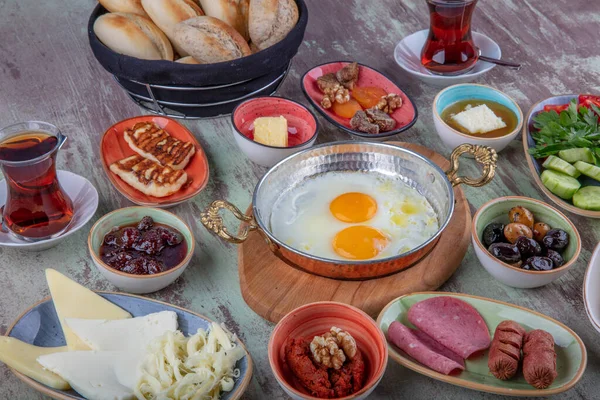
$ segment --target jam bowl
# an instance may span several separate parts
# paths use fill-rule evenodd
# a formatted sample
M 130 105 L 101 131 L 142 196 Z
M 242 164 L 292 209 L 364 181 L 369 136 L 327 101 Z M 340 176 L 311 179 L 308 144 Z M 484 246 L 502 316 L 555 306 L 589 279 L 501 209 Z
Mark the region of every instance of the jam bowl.
M 149 207 L 128 207 L 116 210 L 103 216 L 93 225 L 88 237 L 88 248 L 93 261 L 102 275 L 114 285 L 126 292 L 138 294 L 152 293 L 162 289 L 174 282 L 186 269 L 194 253 L 195 241 L 191 230 L 185 222 L 170 212 L 161 209 Z M 126 262 L 132 260 L 139 262 Z
M 433 248 L 452 217 L 454 209 L 454 186 L 461 184 L 478 187 L 486 184 L 494 178 L 497 159 L 496 152 L 491 148 L 466 144 L 456 147 L 451 156 L 451 167 L 449 171 L 444 171 L 429 159 L 409 150 L 392 144 L 346 141 L 313 147 L 290 156 L 272 167 L 261 179 L 254 190 L 251 215 L 245 215 L 234 205 L 222 200 L 214 201 L 201 215 L 201 221 L 206 228 L 230 243 L 243 243 L 251 231 L 258 231 L 265 239 L 273 253 L 289 265 L 309 273 L 335 279 L 361 280 L 390 275 L 415 264 Z M 277 201 L 290 190 L 312 179 L 330 172 L 351 172 L 371 174 L 401 181 L 418 192 L 431 205 L 439 227 L 431 237 L 412 249 L 379 259 L 345 259 L 321 257 L 288 245 L 285 239 L 274 234 L 271 225 L 275 218 L 282 218 L 273 210 Z M 482 177 L 474 178 L 458 176 L 459 158 L 462 154 L 471 154 L 483 167 Z M 238 235 L 231 234 L 224 226 L 220 212 L 223 208 L 231 211 L 243 224 Z

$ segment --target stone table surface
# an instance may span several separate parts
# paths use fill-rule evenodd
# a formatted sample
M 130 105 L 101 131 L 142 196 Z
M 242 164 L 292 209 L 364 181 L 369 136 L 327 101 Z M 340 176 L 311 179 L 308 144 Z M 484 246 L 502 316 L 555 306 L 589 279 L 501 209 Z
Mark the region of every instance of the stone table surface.
M 0 126 L 27 120 L 45 120 L 58 126 L 70 138 L 59 156 L 58 166 L 88 178 L 99 191 L 99 209 L 90 223 L 59 246 L 39 254 L 0 248 L 0 335 L 23 310 L 49 294 L 43 271 L 49 266 L 96 290 L 116 290 L 95 270 L 87 250 L 86 237 L 93 222 L 107 212 L 132 204 L 113 188 L 102 169 L 98 150 L 102 133 L 116 121 L 143 114 L 94 58 L 85 35 L 88 17 L 96 3 L 91 0 L 36 1 L 32 0 L 0 0 Z M 192 227 L 197 246 L 190 266 L 174 285 L 150 296 L 190 309 L 225 323 L 245 341 L 255 361 L 254 377 L 245 397 L 249 399 L 286 399 L 272 375 L 267 359 L 267 341 L 274 326 L 254 313 L 241 298 L 236 263 L 236 248 L 209 234 L 199 222 L 199 213 L 214 199 L 227 199 L 245 209 L 250 202 L 253 188 L 266 169 L 252 164 L 235 146 L 228 117 L 183 123 L 192 130 L 208 155 L 212 178 L 204 191 L 192 200 L 172 209 Z M 600 47 L 598 40 L 600 3 L 584 0 L 481 0 L 474 14 L 473 28 L 499 42 L 505 57 L 523 62 L 521 72 L 497 67 L 478 81 L 501 89 L 516 100 L 524 112 L 537 101 L 556 94 L 600 92 Z M 423 144 L 447 156 L 451 152 L 437 139 L 431 114 L 431 103 L 438 90 L 414 80 L 401 71 L 393 59 L 393 48 L 401 38 L 429 26 L 425 0 L 307 0 L 311 16 L 304 40 L 279 94 L 307 104 L 298 84 L 302 74 L 312 66 L 328 61 L 353 59 L 369 65 L 387 74 L 414 99 L 420 116 L 413 128 L 402 134 L 400 140 Z M 562 399 L 600 399 L 600 340 L 586 316 L 582 299 L 582 282 L 587 263 L 600 235 L 600 222 L 569 214 L 581 233 L 583 246 L 579 261 L 571 271 L 555 283 L 534 290 L 518 290 L 498 283 L 482 268 L 471 247 L 460 267 L 441 290 L 485 296 L 530 308 L 563 322 L 577 332 L 587 346 L 589 358 L 586 374 L 576 387 L 558 397 Z M 386 374 L 371 398 L 420 399 L 493 399 L 501 397 L 480 393 L 442 383 L 408 370 L 390 360 Z M 464 188 L 473 212 L 488 200 L 505 195 L 521 195 L 546 200 L 529 175 L 519 137 L 501 154 L 497 176 L 492 183 L 480 189 Z M 0 399 L 38 399 L 44 397 L 19 381 L 4 365 L 0 365 Z M 321 118 L 320 144 L 349 138 Z M 476 173 L 476 166 L 466 162 L 465 173 Z

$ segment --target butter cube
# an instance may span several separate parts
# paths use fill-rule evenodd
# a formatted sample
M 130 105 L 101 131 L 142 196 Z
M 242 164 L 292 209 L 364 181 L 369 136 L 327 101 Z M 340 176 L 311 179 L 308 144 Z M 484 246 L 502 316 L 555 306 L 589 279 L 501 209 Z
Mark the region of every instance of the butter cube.
M 288 131 L 287 120 L 282 116 L 277 117 L 260 117 L 254 120 L 254 141 L 265 145 L 277 147 L 288 147 Z
M 451 117 L 455 122 L 471 134 L 482 134 L 506 127 L 506 123 L 499 117 L 495 115 L 493 111 L 486 105 L 484 104 L 474 107 L 467 106 L 465 110 Z

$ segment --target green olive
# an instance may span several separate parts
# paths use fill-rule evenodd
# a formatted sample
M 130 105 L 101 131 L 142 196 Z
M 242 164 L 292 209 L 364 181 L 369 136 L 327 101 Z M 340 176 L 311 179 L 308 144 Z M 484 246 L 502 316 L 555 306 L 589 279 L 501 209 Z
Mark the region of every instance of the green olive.
M 517 206 L 512 208 L 509 212 L 509 221 L 512 223 L 519 223 L 524 225 L 533 230 L 534 224 L 534 217 L 531 211 L 521 206 Z
M 519 223 L 511 223 L 505 226 L 504 233 L 505 237 L 509 242 L 514 244 L 520 236 L 524 236 L 532 239 L 533 235 L 532 230 L 527 226 L 523 224 Z

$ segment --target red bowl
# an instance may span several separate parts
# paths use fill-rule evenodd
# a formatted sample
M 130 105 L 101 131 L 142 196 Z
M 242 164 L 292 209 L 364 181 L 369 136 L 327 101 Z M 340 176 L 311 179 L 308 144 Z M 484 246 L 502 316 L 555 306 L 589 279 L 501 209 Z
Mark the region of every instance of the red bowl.
M 373 319 L 361 310 L 346 304 L 334 302 L 315 302 L 300 307 L 292 311 L 281 319 L 275 328 L 269 340 L 268 351 L 269 362 L 272 370 L 278 382 L 287 393 L 294 399 L 319 399 L 310 395 L 295 378 L 285 362 L 285 345 L 289 338 L 309 338 L 326 333 L 333 325 L 348 332 L 355 338 L 357 345 L 365 360 L 366 368 L 366 377 L 365 386 L 358 392 L 342 399 L 365 399 L 374 389 L 380 381 L 386 369 L 388 357 L 387 343 L 384 334 Z
M 103 168 L 112 184 L 121 194 L 134 203 L 142 206 L 169 207 L 185 201 L 197 195 L 206 186 L 209 176 L 209 170 L 207 158 L 202 148 L 190 131 L 182 125 L 170 118 L 159 116 L 139 116 L 121 121 L 110 127 L 105 133 L 102 139 L 100 149 Z M 188 186 L 169 196 L 160 198 L 145 195 L 132 187 L 111 171 L 109 167 L 112 163 L 136 154 L 124 139 L 124 131 L 137 123 L 146 121 L 155 123 L 171 135 L 180 140 L 193 143 L 196 148 L 196 152 L 184 170 L 192 181 Z
M 244 101 L 235 108 L 231 116 L 233 131 L 236 142 L 242 151 L 254 162 L 260 165 L 270 167 L 290 155 L 313 145 L 317 138 L 319 125 L 316 116 L 303 105 L 289 99 L 273 96 L 255 98 Z M 254 120 L 259 117 L 277 117 L 284 116 L 288 123 L 288 147 L 276 147 L 262 144 L 254 141 L 253 130 Z
M 402 99 L 403 105 L 392 113 L 391 116 L 396 122 L 396 127 L 392 131 L 373 134 L 357 131 L 351 128 L 350 123 L 350 119 L 340 117 L 330 110 L 322 107 L 320 103 L 324 95 L 317 86 L 317 79 L 322 76 L 329 73 L 334 73 L 350 63 L 346 61 L 328 63 L 317 66 L 306 72 L 302 78 L 301 83 L 302 88 L 305 95 L 312 105 L 331 123 L 337 127 L 353 135 L 363 138 L 371 139 L 384 138 L 398 134 L 408 129 L 416 122 L 418 114 L 415 106 L 411 99 L 389 78 L 380 72 L 363 64 L 359 64 L 359 77 L 356 86 L 361 87 L 374 86 L 382 88 L 388 93 L 393 93 L 399 95 Z

